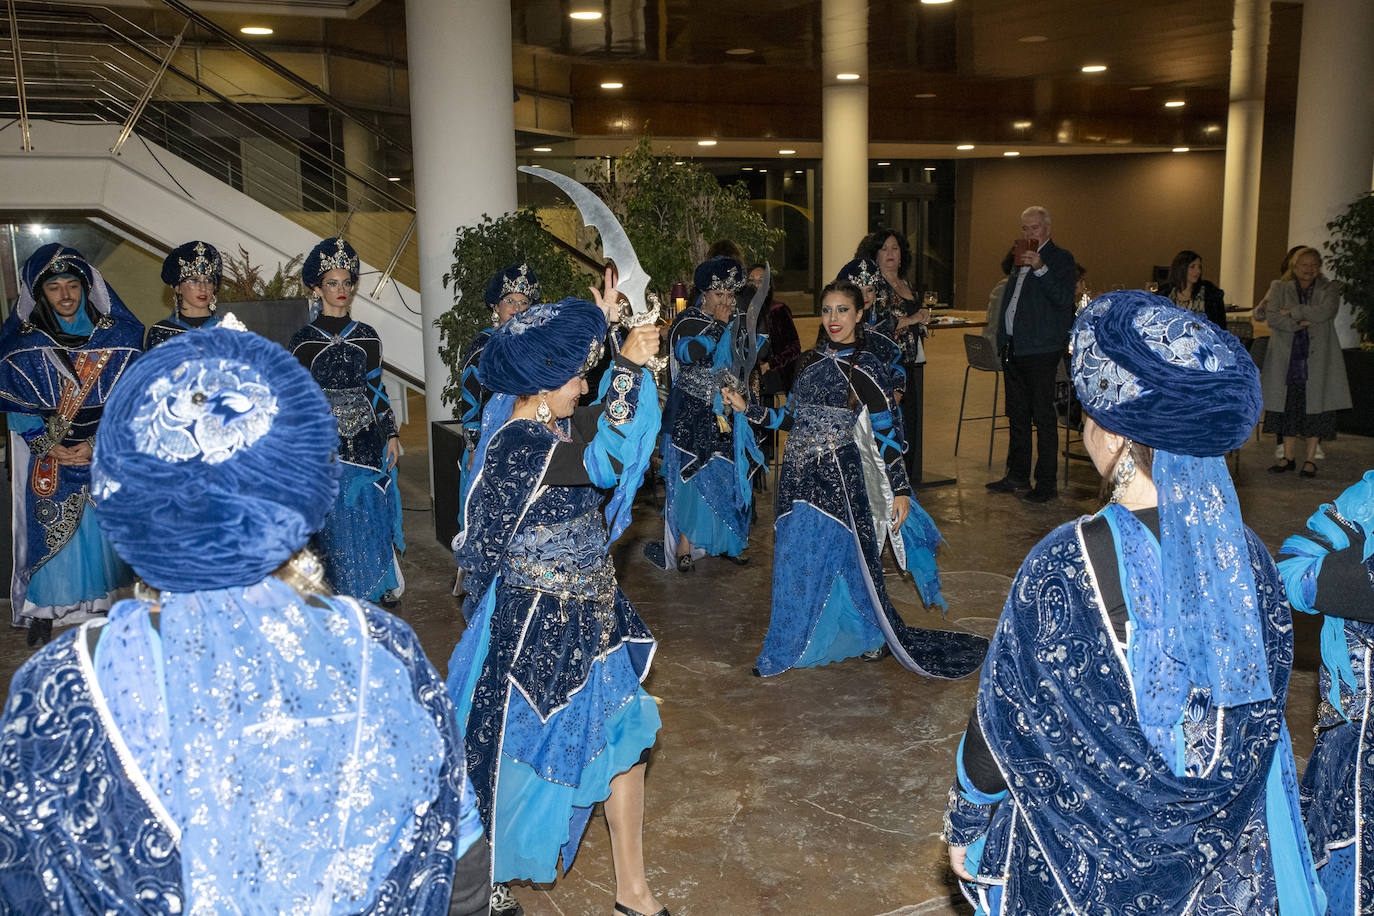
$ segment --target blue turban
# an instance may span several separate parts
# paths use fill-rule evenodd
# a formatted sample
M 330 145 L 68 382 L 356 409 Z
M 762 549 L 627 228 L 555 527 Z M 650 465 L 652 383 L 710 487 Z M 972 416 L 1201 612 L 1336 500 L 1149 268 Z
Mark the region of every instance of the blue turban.
M 164 284 L 174 287 L 191 277 L 204 276 L 211 278 L 217 290 L 220 286 L 222 275 L 222 263 L 219 251 L 211 244 L 201 241 L 194 241 L 185 243 L 171 251 L 163 263 L 161 271 L 161 278 Z
M 485 290 L 485 301 L 488 306 L 496 306 L 503 297 L 511 293 L 519 293 L 525 295 L 532 305 L 540 301 L 541 293 L 538 276 L 528 264 L 521 263 L 506 268 L 492 277 Z
M 327 400 L 309 372 L 282 347 L 252 333 L 217 327 L 171 338 L 132 364 L 109 395 L 95 440 L 91 487 L 100 525 L 121 556 L 151 585 L 159 589 L 183 592 L 256 584 L 278 568 L 321 527 L 338 489 L 337 428 Z
M 478 370 L 481 384 L 492 391 L 502 394 L 530 396 L 539 392 L 556 390 L 594 364 L 599 357 L 607 329 L 606 316 L 599 307 L 586 300 L 566 298 L 556 303 L 538 303 L 518 314 L 493 332 L 482 350 Z
M 346 269 L 352 282 L 356 283 L 359 275 L 359 257 L 351 245 L 343 239 L 335 237 L 325 239 L 316 245 L 306 257 L 302 265 L 302 279 L 307 289 L 312 290 L 320 286 L 325 274 L 332 269 Z
M 703 293 L 710 290 L 722 290 L 733 293 L 741 289 L 747 281 L 747 275 L 742 264 L 733 258 L 719 256 L 708 260 L 699 265 L 694 272 L 694 285 L 698 292 Z
M 1190 687 L 1210 687 L 1215 705 L 1228 708 L 1272 698 L 1247 534 L 1223 454 L 1245 442 L 1258 420 L 1262 404 L 1258 372 L 1247 352 L 1232 335 L 1161 297 L 1140 291 L 1119 291 L 1095 299 L 1077 316 L 1071 338 L 1074 389 L 1085 411 L 1101 428 L 1155 449 L 1150 471 L 1159 499 L 1162 585 L 1159 624 L 1137 642 L 1160 657 L 1140 659 L 1146 683 L 1140 691 L 1142 721 L 1174 722 Z
M 836 281 L 847 281 L 861 287 L 886 286 L 876 262 L 870 258 L 860 257 L 852 260 L 842 267 L 836 277 Z

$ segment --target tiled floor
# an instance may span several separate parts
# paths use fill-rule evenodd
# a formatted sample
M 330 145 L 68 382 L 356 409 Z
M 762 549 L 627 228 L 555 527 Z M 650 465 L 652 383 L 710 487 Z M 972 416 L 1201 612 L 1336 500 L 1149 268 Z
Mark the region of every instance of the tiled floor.
M 771 492 L 763 499 L 746 568 L 706 559 L 692 576 L 658 571 L 642 559 L 641 545 L 661 530 L 656 503 L 641 502 L 633 526 L 614 550 L 622 586 L 661 642 L 648 690 L 661 699 L 664 725 L 648 775 L 645 835 L 651 884 L 676 916 L 786 914 L 860 916 L 968 913 L 955 894 L 938 834 L 953 752 L 971 707 L 977 679 L 938 683 L 907 672 L 890 659 L 876 664 L 851 662 L 759 680 L 749 674 L 767 625 L 771 574 Z M 1006 433 L 999 433 L 993 466 L 986 466 L 987 428 L 965 426 L 960 458 L 952 454 L 964 364 L 961 331 L 943 331 L 931 341 L 926 379 L 926 477 L 958 477 L 954 485 L 920 491 L 919 497 L 948 540 L 939 561 L 950 608 L 947 620 L 919 609 L 912 586 L 890 573 L 888 587 L 909 623 L 991 632 L 1015 570 L 1029 548 L 1053 526 L 1096 508 L 1097 479 L 1089 464 L 1075 460 L 1060 499 L 1042 506 L 987 493 L 982 484 L 1000 476 Z M 428 503 L 424 429 L 416 423 L 405 432 L 410 450 L 402 465 L 409 549 L 404 562 L 409 587 L 400 613 L 416 630 L 441 673 L 462 628 L 461 618 L 451 595 L 452 557 L 435 539 Z M 1374 440 L 1345 436 L 1325 446 L 1328 455 L 1315 481 L 1269 475 L 1273 440 L 1251 441 L 1241 454 L 1237 482 L 1247 521 L 1273 550 L 1314 510 L 1374 465 Z M 574 868 L 553 887 L 516 887 L 529 916 L 610 914 L 614 894 L 607 830 L 594 818 Z M 1299 657 L 1289 717 L 1298 754 L 1309 753 L 1315 700 L 1316 628 L 1304 619 L 1298 626 Z M 0 675 L 6 678 L 28 655 L 21 631 L 12 631 L 0 644 Z M 976 373 L 969 390 L 970 414 L 988 413 L 992 381 Z

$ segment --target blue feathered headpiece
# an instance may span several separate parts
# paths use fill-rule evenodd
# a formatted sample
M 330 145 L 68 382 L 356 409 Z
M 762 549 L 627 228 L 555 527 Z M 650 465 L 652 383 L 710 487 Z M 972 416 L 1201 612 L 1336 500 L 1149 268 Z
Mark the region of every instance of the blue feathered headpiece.
M 495 392 L 512 395 L 533 395 L 539 392 L 556 390 L 595 363 L 600 354 L 607 329 L 606 317 L 599 307 L 586 300 L 567 298 L 555 303 L 539 303 L 518 314 L 494 331 L 482 350 L 478 370 L 481 385 Z
M 1183 666 L 1187 683 L 1211 688 L 1214 704 L 1230 708 L 1272 697 L 1246 530 L 1223 454 L 1244 444 L 1259 418 L 1262 402 L 1257 367 L 1237 339 L 1199 316 L 1145 291 L 1121 291 L 1098 297 L 1075 320 L 1071 340 L 1074 387 L 1084 410 L 1101 428 L 1155 449 L 1149 472 L 1158 494 L 1162 583 L 1159 621 L 1143 645 L 1153 645 Z M 1152 678 L 1169 666 L 1146 664 Z M 1165 693 L 1146 684 L 1145 694 Z
M 492 277 L 485 290 L 485 303 L 489 306 L 495 306 L 506 294 L 517 293 L 525 295 L 532 305 L 540 301 L 541 293 L 538 277 L 534 270 L 526 263 L 520 263 L 506 268 Z
M 178 592 L 251 585 L 260 581 L 283 564 L 323 524 L 338 488 L 337 428 L 327 400 L 309 372 L 282 347 L 252 333 L 217 327 L 174 337 L 131 364 L 107 400 L 95 444 L 91 483 L 100 525 L 125 560 L 153 587 Z
M 886 285 L 876 262 L 870 258 L 860 257 L 852 260 L 842 267 L 835 279 L 839 281 L 847 281 L 861 287 L 881 287 Z
M 719 256 L 708 260 L 699 265 L 694 272 L 694 285 L 698 292 L 703 293 L 709 290 L 723 290 L 733 293 L 741 289 L 747 281 L 747 275 L 742 264 L 733 258 Z
M 208 242 L 192 241 L 184 244 L 172 250 L 164 261 L 161 270 L 161 278 L 164 284 L 174 287 L 191 277 L 204 276 L 212 278 L 215 289 L 219 288 L 222 278 L 222 262 L 220 254 L 216 248 Z
M 343 269 L 348 271 L 351 281 L 357 283 L 360 262 L 357 254 L 353 247 L 344 239 L 335 237 L 322 240 L 309 252 L 302 265 L 302 279 L 307 289 L 312 290 L 320 286 L 325 274 L 332 269 Z

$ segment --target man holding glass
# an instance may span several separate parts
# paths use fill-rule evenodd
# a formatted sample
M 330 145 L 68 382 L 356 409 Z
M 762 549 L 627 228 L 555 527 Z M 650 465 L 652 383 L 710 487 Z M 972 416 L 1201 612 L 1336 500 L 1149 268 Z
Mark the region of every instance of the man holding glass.
M 1051 239 L 1051 216 L 1044 206 L 1030 206 L 1021 215 L 1022 238 L 1017 240 L 1002 262 L 1002 271 L 1008 277 L 996 326 L 998 345 L 1005 373 L 1005 411 L 1009 419 L 1010 434 L 1005 477 L 986 485 L 990 491 L 1022 494 L 1029 502 L 1044 503 L 1057 496 L 1057 419 L 1054 402 L 1056 369 L 1066 349 L 1068 334 L 1074 318 L 1075 259 L 1070 252 L 1057 246 Z M 1037 452 L 1033 489 L 1031 483 L 1032 424 L 1036 431 Z

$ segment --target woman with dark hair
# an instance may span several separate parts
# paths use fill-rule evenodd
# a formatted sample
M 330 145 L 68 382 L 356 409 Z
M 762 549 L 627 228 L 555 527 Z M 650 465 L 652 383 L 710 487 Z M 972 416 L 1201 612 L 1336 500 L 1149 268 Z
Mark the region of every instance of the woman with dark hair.
M 1180 307 L 1190 311 L 1204 313 L 1213 324 L 1224 330 L 1227 325 L 1223 291 L 1210 282 L 1202 278 L 1202 258 L 1196 251 L 1183 250 L 1176 255 L 1171 264 L 1168 280 L 1160 286 L 1158 293 Z
M 908 627 L 888 599 L 881 553 L 889 540 L 900 564 L 911 571 L 924 604 L 944 607 L 934 555 L 941 538 L 932 520 L 911 497 L 901 458 L 901 435 L 894 422 L 886 366 L 867 346 L 862 292 L 852 283 L 836 280 L 821 293 L 821 326 L 815 348 L 803 355 L 799 374 L 785 408 L 748 407 L 751 421 L 788 431 L 777 494 L 771 619 L 755 674 L 770 677 L 794 667 L 819 666 L 861 655 L 872 661 L 893 653 L 906 668 L 931 677 L 954 678 L 970 674 L 981 662 L 988 640 L 972 634 Z M 726 388 L 721 395 L 736 411 L 746 409 L 742 397 Z
M 216 326 L 220 319 L 215 313 L 217 301 L 216 296 L 222 281 L 222 262 L 218 250 L 207 242 L 195 241 L 186 243 L 171 251 L 164 261 L 161 272 L 161 280 L 173 290 L 173 314 L 148 328 L 145 337 L 144 350 L 148 349 L 186 331 Z
M 1097 298 L 1078 314 L 1071 336 L 1073 385 L 1086 417 L 1082 442 L 1110 490 L 1110 502 L 1101 512 L 1060 525 L 1033 548 L 1017 573 L 987 656 L 973 714 L 958 749 L 943 831 L 953 871 L 980 916 L 1029 913 L 1158 914 L 1315 916 L 1325 911 L 1298 810 L 1296 771 L 1284 715 L 1293 651 L 1292 621 L 1277 570 L 1264 544 L 1245 526 L 1224 455 L 1248 440 L 1261 408 L 1256 366 L 1237 338 L 1154 295 L 1128 290 Z
M 881 316 L 876 310 L 868 321 L 894 339 L 900 351 L 904 370 L 903 393 L 899 399 L 907 446 L 905 461 L 909 479 L 914 484 L 919 484 L 923 475 L 923 375 L 925 362 L 924 341 L 931 316 L 930 310 L 921 306 L 906 279 L 912 263 L 912 252 L 905 236 L 893 229 L 882 229 L 866 237 L 859 245 L 856 255 L 876 262 L 883 280 L 890 291 Z
M 773 278 L 768 277 L 769 289 L 760 314 L 757 331 L 768 336 L 767 362 L 770 370 L 764 375 L 761 386 L 764 394 L 786 393 L 790 391 L 797 371 L 797 361 L 801 354 L 801 344 L 792 314 L 787 304 L 776 297 L 776 285 Z M 755 264 L 749 268 L 748 275 L 749 284 L 745 288 L 752 299 L 752 290 L 757 290 L 760 284 L 764 282 L 767 265 Z

